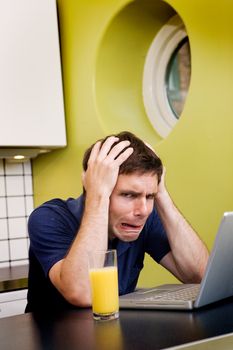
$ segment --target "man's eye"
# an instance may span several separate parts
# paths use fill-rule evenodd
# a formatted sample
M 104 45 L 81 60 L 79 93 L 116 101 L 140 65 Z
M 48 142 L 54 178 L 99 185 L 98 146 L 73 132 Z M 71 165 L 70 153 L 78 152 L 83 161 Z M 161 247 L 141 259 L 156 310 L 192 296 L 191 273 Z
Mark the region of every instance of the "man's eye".
M 152 194 L 150 195 L 148 195 L 147 198 L 149 200 L 154 200 L 154 195 Z
M 132 198 L 133 195 L 130 193 L 122 193 L 122 196 L 126 198 Z

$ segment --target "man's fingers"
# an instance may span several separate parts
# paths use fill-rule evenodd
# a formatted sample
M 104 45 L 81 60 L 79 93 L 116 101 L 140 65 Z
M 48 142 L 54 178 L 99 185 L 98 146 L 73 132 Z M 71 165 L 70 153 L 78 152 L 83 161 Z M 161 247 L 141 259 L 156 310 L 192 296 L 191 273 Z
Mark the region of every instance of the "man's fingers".
M 133 152 L 134 151 L 132 147 L 130 147 L 128 148 L 117 157 L 117 159 L 115 159 L 116 165 L 119 166 L 128 158 L 129 158 L 129 157 Z
M 106 139 L 106 140 L 102 145 L 98 155 L 98 159 L 101 160 L 105 159 L 109 152 L 113 144 L 117 142 L 120 139 L 114 136 L 111 136 Z
M 163 170 L 161 178 L 161 181 L 164 182 L 165 180 L 166 170 L 165 166 L 163 166 Z
M 85 179 L 85 174 L 87 174 L 83 171 L 81 176 L 82 180 L 82 184 L 84 188 L 86 188 Z
M 94 160 L 95 160 L 99 153 L 101 145 L 101 143 L 99 140 L 93 147 L 90 154 L 88 161 L 88 165 L 89 164 Z
M 130 145 L 130 142 L 127 140 L 123 141 L 122 141 L 116 144 L 110 151 L 107 156 L 107 158 L 111 161 L 115 160 L 124 149 Z
M 116 166 L 120 166 L 133 152 L 133 148 L 128 146 L 130 146 L 130 141 L 126 140 L 116 143 L 120 139 L 114 136 L 109 136 L 106 140 L 101 146 L 101 141 L 98 141 L 93 147 L 88 161 L 88 165 L 97 160 L 100 161 L 106 161 L 111 163 L 114 162 Z

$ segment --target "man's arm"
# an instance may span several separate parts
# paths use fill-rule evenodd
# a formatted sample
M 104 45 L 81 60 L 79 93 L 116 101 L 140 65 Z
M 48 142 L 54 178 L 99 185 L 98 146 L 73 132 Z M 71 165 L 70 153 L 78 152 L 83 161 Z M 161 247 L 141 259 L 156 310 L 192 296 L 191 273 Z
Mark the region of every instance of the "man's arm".
M 171 250 L 160 262 L 163 266 L 173 273 L 178 279 L 185 283 L 199 283 L 203 276 L 207 263 L 209 254 L 207 248 L 192 228 L 181 214 L 174 204 L 169 194 L 166 189 L 164 181 L 165 171 L 164 171 L 155 200 L 155 205 L 160 217 L 167 234 Z
M 86 192 L 84 213 L 78 233 L 66 257 L 53 265 L 49 272 L 49 277 L 51 281 L 68 302 L 74 305 L 84 307 L 91 305 L 91 296 L 88 269 L 88 252 L 99 250 L 107 249 L 108 237 L 108 222 L 109 202 L 112 191 L 116 184 L 120 166 L 130 155 L 134 150 L 128 147 L 123 153 L 122 150 L 129 145 L 129 141 L 123 141 L 117 144 L 111 149 L 111 146 L 119 139 L 115 137 L 109 137 L 101 147 L 99 141 L 95 144 L 90 155 L 87 170 L 83 177 L 83 185 Z

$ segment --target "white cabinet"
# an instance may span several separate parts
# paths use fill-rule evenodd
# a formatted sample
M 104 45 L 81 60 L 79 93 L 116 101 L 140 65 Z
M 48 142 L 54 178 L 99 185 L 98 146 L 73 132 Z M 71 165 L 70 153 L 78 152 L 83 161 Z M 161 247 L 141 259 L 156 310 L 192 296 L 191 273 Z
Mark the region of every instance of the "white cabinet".
M 48 148 L 65 147 L 66 139 L 62 82 L 58 24 L 56 0 L 0 0 L 0 147 L 37 147 Z
M 0 318 L 16 315 L 21 314 L 23 314 L 26 306 L 27 300 L 27 289 L 17 290 L 19 291 L 6 292 L 0 293 Z

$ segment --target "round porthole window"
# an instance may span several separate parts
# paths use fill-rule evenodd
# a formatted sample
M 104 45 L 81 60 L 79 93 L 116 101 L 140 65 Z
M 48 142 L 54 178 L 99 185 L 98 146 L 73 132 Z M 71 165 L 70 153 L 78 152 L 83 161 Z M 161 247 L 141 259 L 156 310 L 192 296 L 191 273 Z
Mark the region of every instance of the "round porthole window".
M 157 34 L 150 47 L 145 62 L 143 80 L 143 99 L 146 112 L 153 126 L 159 135 L 164 138 L 169 134 L 177 122 L 183 110 L 186 98 L 188 92 L 191 74 L 191 62 L 189 42 L 183 21 L 176 15 L 169 20 L 161 29 Z

